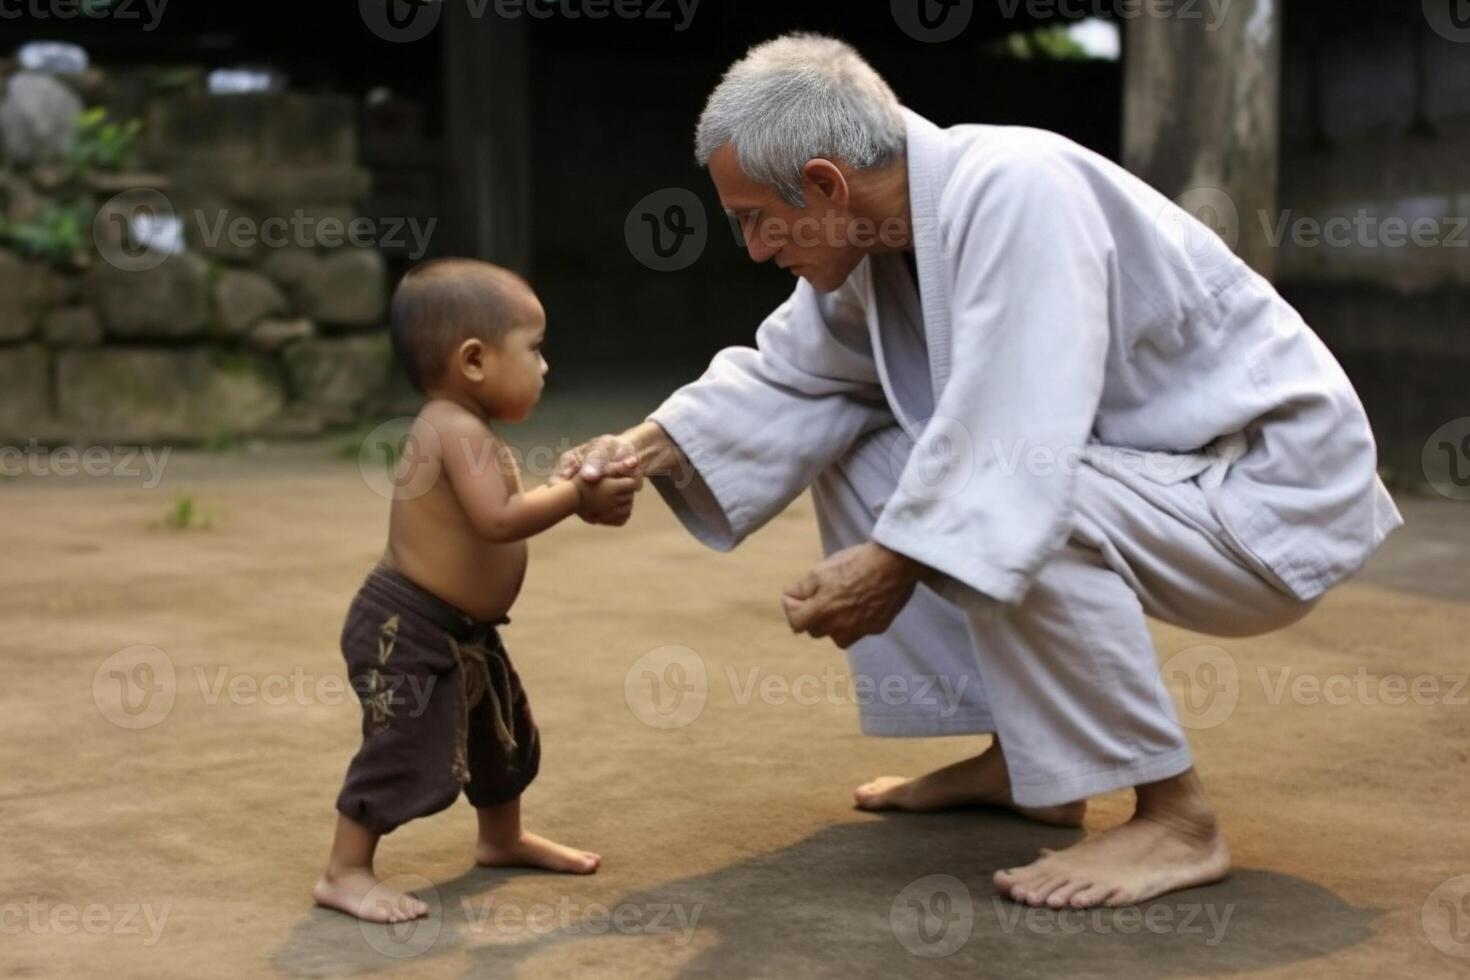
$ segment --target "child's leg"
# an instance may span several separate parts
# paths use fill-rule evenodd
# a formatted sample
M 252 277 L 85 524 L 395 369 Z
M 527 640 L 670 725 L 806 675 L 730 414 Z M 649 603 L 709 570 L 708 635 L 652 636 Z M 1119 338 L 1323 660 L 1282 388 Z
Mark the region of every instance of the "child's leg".
M 600 863 L 600 855 L 559 844 L 523 830 L 520 818 L 520 802 L 518 798 L 502 804 L 477 808 L 479 834 L 475 849 L 475 861 L 483 866 L 524 866 L 576 874 L 588 874 L 596 871 Z
M 427 915 L 429 906 L 414 896 L 380 883 L 373 870 L 373 860 L 379 836 L 340 813 L 333 844 L 325 871 L 315 887 L 313 894 L 317 903 L 369 921 L 386 923 L 405 921 Z

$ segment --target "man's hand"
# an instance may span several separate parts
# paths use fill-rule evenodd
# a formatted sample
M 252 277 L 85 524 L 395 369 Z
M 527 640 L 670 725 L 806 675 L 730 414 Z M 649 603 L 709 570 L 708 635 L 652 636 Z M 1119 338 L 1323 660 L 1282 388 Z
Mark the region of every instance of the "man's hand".
M 576 514 L 588 523 L 618 526 L 625 524 L 631 516 L 634 498 L 641 481 L 641 477 L 606 477 L 594 483 L 588 483 L 580 474 L 572 479 L 578 490 L 580 501 Z
M 641 488 L 643 479 L 638 456 L 633 446 L 619 436 L 604 435 L 562 454 L 547 483 L 552 484 L 573 480 L 577 481 L 583 502 L 576 513 L 587 523 L 620 525 L 626 523 L 631 513 L 633 495 Z M 589 491 L 596 489 L 606 478 L 622 490 L 613 492 L 609 500 L 620 500 L 619 507 L 610 503 L 589 505 Z
M 868 542 L 835 553 L 817 565 L 802 579 L 785 590 L 782 599 L 788 622 L 794 632 L 805 632 L 816 638 L 829 636 L 843 649 L 865 636 L 885 631 L 904 607 L 927 570 L 924 566 L 875 542 Z

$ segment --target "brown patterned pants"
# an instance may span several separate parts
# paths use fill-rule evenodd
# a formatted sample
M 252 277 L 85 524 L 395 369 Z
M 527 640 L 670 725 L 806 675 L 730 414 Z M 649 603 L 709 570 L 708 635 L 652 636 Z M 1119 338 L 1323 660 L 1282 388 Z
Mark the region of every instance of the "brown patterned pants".
M 393 571 L 379 566 L 369 576 L 349 607 L 340 642 L 351 682 L 363 706 L 362 745 L 349 766 L 336 806 L 340 813 L 382 835 L 410 820 L 444 810 L 463 792 L 474 807 L 503 804 L 519 797 L 539 770 L 540 741 L 527 698 L 495 627 L 505 624 L 477 621 Z

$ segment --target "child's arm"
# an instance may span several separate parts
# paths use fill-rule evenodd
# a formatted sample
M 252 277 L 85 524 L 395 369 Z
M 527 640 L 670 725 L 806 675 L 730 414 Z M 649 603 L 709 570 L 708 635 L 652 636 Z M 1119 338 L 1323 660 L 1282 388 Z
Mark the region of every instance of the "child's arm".
M 514 493 L 507 491 L 507 476 L 514 473 L 514 462 L 504 447 L 475 419 L 468 416 L 449 420 L 437 427 L 446 475 L 455 494 L 475 531 L 486 540 L 503 543 L 526 539 L 585 509 L 606 509 L 617 497 L 630 495 L 637 479 L 625 478 L 604 489 L 579 479 Z

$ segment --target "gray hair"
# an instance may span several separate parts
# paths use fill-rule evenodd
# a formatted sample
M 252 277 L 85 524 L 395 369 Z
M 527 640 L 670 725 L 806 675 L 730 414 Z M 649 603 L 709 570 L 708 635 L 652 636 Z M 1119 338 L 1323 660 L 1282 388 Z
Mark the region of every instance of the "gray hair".
M 730 68 L 707 101 L 696 130 L 696 158 L 702 167 L 723 144 L 733 144 L 742 170 L 748 177 L 775 188 L 788 204 L 803 206 L 802 167 L 813 158 L 840 160 L 859 170 L 885 166 L 904 154 L 905 130 L 899 101 L 887 83 L 851 46 L 837 39 L 810 33 L 794 33 L 757 45 Z

